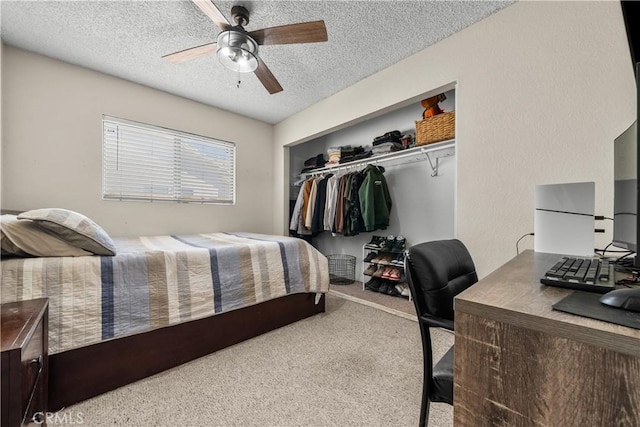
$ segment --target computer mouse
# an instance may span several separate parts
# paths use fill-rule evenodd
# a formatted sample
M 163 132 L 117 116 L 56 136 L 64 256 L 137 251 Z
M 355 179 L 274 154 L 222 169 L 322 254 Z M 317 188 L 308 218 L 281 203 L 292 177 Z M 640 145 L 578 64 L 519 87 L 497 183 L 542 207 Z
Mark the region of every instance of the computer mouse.
M 621 309 L 636 312 L 640 312 L 640 288 L 634 288 L 632 289 L 616 289 L 605 294 L 598 300 L 603 304 L 614 307 L 621 308 Z

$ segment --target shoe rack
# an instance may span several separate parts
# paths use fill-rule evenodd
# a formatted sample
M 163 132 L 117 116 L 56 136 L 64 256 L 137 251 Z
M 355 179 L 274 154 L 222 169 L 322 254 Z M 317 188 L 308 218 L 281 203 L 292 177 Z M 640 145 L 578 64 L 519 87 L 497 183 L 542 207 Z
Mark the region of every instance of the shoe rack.
M 401 241 L 394 236 L 385 237 L 374 236 L 371 241 L 363 246 L 363 270 L 362 278 L 363 290 L 382 293 L 393 296 L 398 296 L 407 298 L 411 301 L 411 296 L 404 271 L 404 262 L 406 254 L 406 241 L 402 236 L 398 236 Z

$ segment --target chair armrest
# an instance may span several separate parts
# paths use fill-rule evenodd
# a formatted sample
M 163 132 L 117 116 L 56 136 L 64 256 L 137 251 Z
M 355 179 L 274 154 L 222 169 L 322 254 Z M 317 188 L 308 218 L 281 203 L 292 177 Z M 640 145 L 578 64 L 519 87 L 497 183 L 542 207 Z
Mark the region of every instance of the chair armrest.
M 450 320 L 432 316 L 424 315 L 419 318 L 421 322 L 426 324 L 430 327 L 440 327 L 452 331 L 454 330 L 454 322 Z

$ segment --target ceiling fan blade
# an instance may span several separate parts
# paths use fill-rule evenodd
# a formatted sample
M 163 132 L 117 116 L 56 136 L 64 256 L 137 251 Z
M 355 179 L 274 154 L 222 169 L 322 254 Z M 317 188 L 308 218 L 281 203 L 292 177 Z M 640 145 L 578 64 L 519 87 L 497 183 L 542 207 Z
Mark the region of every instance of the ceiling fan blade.
M 254 72 L 255 74 L 270 94 L 274 94 L 282 91 L 283 89 L 275 77 L 271 72 L 262 59 L 258 57 L 258 68 Z
M 205 56 L 216 52 L 218 43 L 214 42 L 187 49 L 163 56 L 162 58 L 172 63 L 179 63 L 183 62 L 203 56 Z
M 216 6 L 209 0 L 192 0 L 200 9 L 203 13 L 209 17 L 220 29 L 225 30 L 231 26 L 228 20 Z
M 324 21 L 316 21 L 266 28 L 247 33 L 260 45 L 264 45 L 287 44 L 302 43 L 323 42 L 328 40 L 326 28 Z

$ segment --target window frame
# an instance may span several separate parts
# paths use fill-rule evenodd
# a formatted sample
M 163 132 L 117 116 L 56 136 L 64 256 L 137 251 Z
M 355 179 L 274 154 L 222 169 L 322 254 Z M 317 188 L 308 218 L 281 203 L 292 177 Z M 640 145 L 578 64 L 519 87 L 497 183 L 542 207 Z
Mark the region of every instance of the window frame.
M 237 189 L 237 153 L 236 144 L 232 142 L 155 125 L 120 118 L 108 115 L 102 115 L 102 186 L 101 191 L 103 200 L 118 201 L 136 201 L 158 203 L 157 202 L 195 204 L 235 205 Z M 116 156 L 120 156 L 119 147 L 108 146 L 113 141 L 107 141 L 107 129 L 114 126 L 126 126 L 131 130 L 135 128 L 148 132 L 158 132 L 166 137 L 173 138 L 173 145 L 166 144 L 162 149 L 168 153 L 173 151 L 172 161 L 170 162 L 173 166 L 163 179 L 172 181 L 171 194 L 165 194 L 153 191 L 153 184 L 148 184 L 152 190 L 147 197 L 141 190 L 137 193 L 133 191 L 128 194 L 122 191 L 121 186 L 119 192 L 110 192 L 107 188 L 119 186 L 114 182 L 118 173 L 109 168 L 108 152 L 116 151 Z M 187 197 L 184 193 L 185 189 L 192 190 L 196 187 L 189 188 L 183 181 L 184 169 L 182 159 L 188 146 L 183 150 L 180 144 L 198 144 L 209 144 L 222 155 L 230 155 L 230 159 L 221 161 L 231 163 L 222 173 L 230 176 L 228 184 L 230 188 L 230 197 L 223 198 L 205 197 L 198 199 Z M 149 145 L 156 144 L 160 145 L 163 141 L 149 141 L 136 146 L 140 149 L 148 149 Z M 135 177 L 139 180 L 139 184 L 144 186 L 145 175 L 141 174 Z M 215 172 L 213 168 L 206 168 L 210 172 Z M 135 173 L 143 172 L 143 167 Z M 201 187 L 207 189 L 206 183 Z M 200 158 L 205 158 L 204 153 Z M 112 179 L 108 182 L 110 175 Z M 177 152 L 181 156 L 176 156 Z

